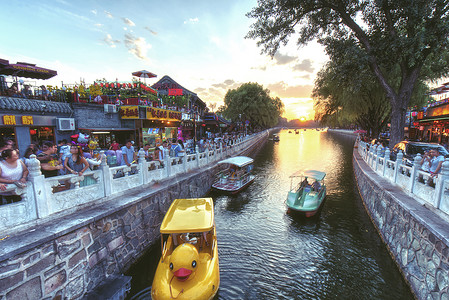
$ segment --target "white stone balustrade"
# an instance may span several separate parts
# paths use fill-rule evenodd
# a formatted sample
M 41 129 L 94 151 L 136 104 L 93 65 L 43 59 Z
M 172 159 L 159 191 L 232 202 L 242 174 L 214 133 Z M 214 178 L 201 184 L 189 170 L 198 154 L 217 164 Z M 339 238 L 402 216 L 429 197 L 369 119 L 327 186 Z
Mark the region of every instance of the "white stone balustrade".
M 403 153 L 399 150 L 395 161 L 391 160 L 390 155 L 390 150 L 386 149 L 384 157 L 382 156 L 381 147 L 370 145 L 362 141 L 357 141 L 358 152 L 368 165 L 379 175 L 400 186 L 405 191 L 410 193 L 417 197 L 417 200 L 432 206 L 438 209 L 449 215 L 449 159 L 443 162 L 441 171 L 438 176 L 432 177 L 430 173 L 421 170 L 420 162 L 423 159 L 419 153 L 414 159 L 413 166 L 405 166 L 403 159 Z
M 0 193 L 10 193 L 21 196 L 22 200 L 16 203 L 0 205 L 0 229 L 16 228 L 26 226 L 32 221 L 44 218 L 56 213 L 63 214 L 70 213 L 94 204 L 107 201 L 109 196 L 127 191 L 136 187 L 168 178 L 215 163 L 229 156 L 235 155 L 246 149 L 261 138 L 269 135 L 268 130 L 242 138 L 237 139 L 233 145 L 221 145 L 216 149 L 211 149 L 201 153 L 196 145 L 196 152 L 182 157 L 170 157 L 168 150 L 165 150 L 163 162 L 155 161 L 146 162 L 143 149 L 139 150 L 137 163 L 127 166 L 109 167 L 106 162 L 106 156 L 101 152 L 101 162 L 97 170 L 87 171 L 81 176 L 73 174 L 46 178 L 41 174 L 40 164 L 35 155 L 31 155 L 28 166 L 29 172 L 26 188 L 19 188 L 13 184 L 7 185 L 7 190 Z

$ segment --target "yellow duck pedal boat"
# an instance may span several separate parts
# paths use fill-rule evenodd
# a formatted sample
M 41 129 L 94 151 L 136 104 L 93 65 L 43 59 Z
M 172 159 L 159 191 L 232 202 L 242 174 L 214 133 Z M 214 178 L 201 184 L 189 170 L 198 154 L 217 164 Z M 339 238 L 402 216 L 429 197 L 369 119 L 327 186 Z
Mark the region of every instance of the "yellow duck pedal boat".
M 212 299 L 217 293 L 220 281 L 217 243 L 214 216 L 214 210 L 212 198 L 199 198 L 195 199 L 175 199 L 166 214 L 160 228 L 161 236 L 162 255 L 153 280 L 152 289 L 152 299 Z

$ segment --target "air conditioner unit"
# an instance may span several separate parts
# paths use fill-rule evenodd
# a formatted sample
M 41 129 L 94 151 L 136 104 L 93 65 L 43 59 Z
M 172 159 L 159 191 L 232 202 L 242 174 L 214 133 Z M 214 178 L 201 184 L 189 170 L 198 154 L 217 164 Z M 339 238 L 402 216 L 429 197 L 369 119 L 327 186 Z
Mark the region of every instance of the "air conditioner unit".
M 104 112 L 107 113 L 117 113 L 117 106 L 115 105 L 108 104 L 104 104 Z
M 61 131 L 70 131 L 75 130 L 75 119 L 73 118 L 58 118 L 57 121 L 57 129 Z

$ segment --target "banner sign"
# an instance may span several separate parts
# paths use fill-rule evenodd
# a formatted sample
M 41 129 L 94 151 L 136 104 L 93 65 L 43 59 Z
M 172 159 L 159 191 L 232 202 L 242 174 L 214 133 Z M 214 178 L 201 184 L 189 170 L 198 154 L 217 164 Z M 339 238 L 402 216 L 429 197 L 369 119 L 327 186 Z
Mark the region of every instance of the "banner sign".
M 181 89 L 168 89 L 168 95 L 171 96 L 178 96 L 183 95 L 183 90 Z
M 139 116 L 139 106 L 120 106 L 120 115 L 122 119 L 145 119 L 152 120 L 169 121 L 178 122 L 182 120 L 182 112 L 151 107 L 146 107 L 146 110 L 142 111 L 146 114 Z
M 431 116 L 439 116 L 449 114 L 449 105 L 445 105 L 437 107 L 429 108 L 428 108 L 426 116 L 428 117 Z
M 157 120 L 176 121 L 180 121 L 182 118 L 182 113 L 180 112 L 162 109 L 150 107 L 147 107 L 146 112 L 146 119 L 153 120 Z
M 122 119 L 139 119 L 139 107 L 137 106 L 121 106 L 120 109 L 120 115 Z

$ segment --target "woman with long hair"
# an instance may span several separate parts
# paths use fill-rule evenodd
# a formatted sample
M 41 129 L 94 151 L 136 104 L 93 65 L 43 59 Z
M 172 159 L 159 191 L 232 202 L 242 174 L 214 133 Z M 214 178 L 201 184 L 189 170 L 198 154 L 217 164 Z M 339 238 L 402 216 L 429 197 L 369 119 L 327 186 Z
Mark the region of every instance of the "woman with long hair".
M 67 169 L 69 173 L 74 174 L 78 174 L 76 175 L 82 176 L 85 170 L 89 167 L 89 163 L 87 161 L 83 156 L 83 152 L 80 146 L 76 145 L 71 145 L 70 151 L 71 155 L 65 158 L 64 163 L 65 168 Z
M 182 157 L 180 156 L 185 156 L 185 148 L 182 140 L 180 139 L 178 139 L 177 143 L 178 143 L 177 147 L 179 147 L 178 152 L 177 150 L 177 155 L 175 156 Z
M 38 150 L 35 144 L 30 144 L 25 151 L 24 156 L 23 155 L 22 160 L 25 164 L 26 165 L 30 159 L 30 157 L 32 154 L 37 155 Z

